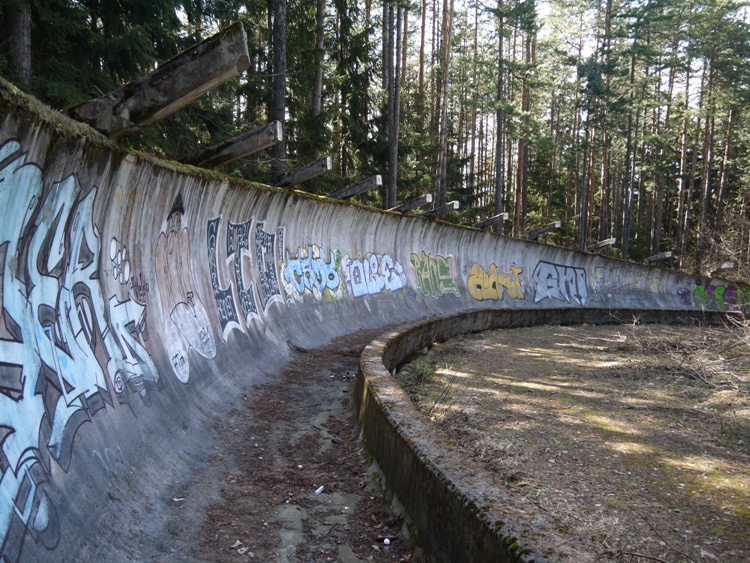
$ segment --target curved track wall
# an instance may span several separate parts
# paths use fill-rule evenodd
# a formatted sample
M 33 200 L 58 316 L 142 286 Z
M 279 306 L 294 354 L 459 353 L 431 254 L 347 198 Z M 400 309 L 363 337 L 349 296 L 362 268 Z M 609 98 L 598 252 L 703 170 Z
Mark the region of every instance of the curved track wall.
M 287 360 L 290 346 L 315 347 L 343 333 L 483 308 L 602 308 L 727 310 L 745 298 L 741 290 L 724 283 L 492 235 L 481 231 L 370 210 L 292 191 L 255 186 L 198 169 L 173 165 L 123 150 L 88 128 L 56 114 L 0 82 L 0 316 L 0 552 L 5 561 L 103 557 L 138 558 L 144 530 L 158 530 L 159 504 L 169 497 L 172 484 L 189 474 L 211 452 L 212 425 L 256 383 L 271 376 Z
M 716 323 L 724 320 L 724 314 L 690 311 L 594 309 L 567 308 L 563 309 L 487 309 L 420 321 L 399 327 L 382 335 L 365 348 L 361 356 L 355 392 L 356 419 L 368 450 L 379 465 L 387 492 L 397 499 L 418 531 L 431 560 L 448 563 L 456 561 L 486 561 L 516 563 L 542 563 L 546 560 L 523 539 L 528 534 L 528 524 L 506 519 L 506 504 L 511 501 L 480 471 L 467 471 L 453 455 L 451 440 L 420 414 L 407 394 L 390 375 L 405 362 L 432 345 L 462 334 L 502 328 L 516 328 L 541 324 L 562 325 L 589 323 L 599 324 L 630 323 L 635 318 L 642 322 Z

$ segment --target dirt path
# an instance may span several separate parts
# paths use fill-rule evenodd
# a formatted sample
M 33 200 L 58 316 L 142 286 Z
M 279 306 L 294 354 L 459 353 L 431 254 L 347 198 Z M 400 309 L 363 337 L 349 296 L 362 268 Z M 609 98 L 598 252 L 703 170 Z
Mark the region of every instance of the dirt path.
M 748 365 L 724 333 L 700 328 L 620 327 L 537 327 L 468 335 L 437 346 L 398 374 L 421 408 L 447 434 L 467 467 L 488 473 L 503 497 L 516 500 L 503 506 L 508 516 L 531 524 L 532 536 L 528 538 L 551 562 L 750 561 L 750 411 Z M 196 471 L 190 483 L 175 483 L 166 537 L 154 549 L 152 561 L 420 561 L 399 519 L 389 510 L 357 443 L 352 423 L 351 398 L 360 352 L 381 330 L 344 337 L 321 350 L 299 351 L 277 380 L 257 387 L 242 399 L 247 406 L 216 423 L 220 441 L 209 448 L 216 453 Z M 746 375 L 726 385 L 726 366 Z
M 401 521 L 387 507 L 382 494 L 376 486 L 357 441 L 352 421 L 352 393 L 361 349 L 381 331 L 360 333 L 342 338 L 321 349 L 296 352 L 293 360 L 274 381 L 257 387 L 245 399 L 246 409 L 234 411 L 218 430 L 224 442 L 218 445 L 210 467 L 200 473 L 192 484 L 193 499 L 175 499 L 175 512 L 180 510 L 180 504 L 191 501 L 189 518 L 177 519 L 172 531 L 175 541 L 168 555 L 160 560 L 298 562 L 413 561 Z
M 494 490 L 516 500 L 502 507 L 508 515 L 532 524 L 531 543 L 552 562 L 619 561 L 629 562 L 750 561 L 750 376 L 748 372 L 748 350 L 736 345 L 726 330 L 644 325 L 601 327 L 542 327 L 495 331 L 462 337 L 437 346 L 398 375 L 424 413 L 443 429 L 466 467 L 474 467 L 492 476 Z

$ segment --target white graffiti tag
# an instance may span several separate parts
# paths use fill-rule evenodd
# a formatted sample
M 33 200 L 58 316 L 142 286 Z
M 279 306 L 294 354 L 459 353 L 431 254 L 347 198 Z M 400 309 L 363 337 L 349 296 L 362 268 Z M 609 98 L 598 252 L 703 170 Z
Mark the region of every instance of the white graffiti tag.
M 533 275 L 536 284 L 535 303 L 547 298 L 552 298 L 570 303 L 574 302 L 580 305 L 584 305 L 588 298 L 588 291 L 586 283 L 586 271 L 582 268 L 571 267 L 540 261 L 535 268 Z
M 345 282 L 348 292 L 356 297 L 379 294 L 386 291 L 393 292 L 403 289 L 406 285 L 407 280 L 403 267 L 388 254 L 367 254 L 363 259 L 351 258 L 345 255 L 342 261 Z

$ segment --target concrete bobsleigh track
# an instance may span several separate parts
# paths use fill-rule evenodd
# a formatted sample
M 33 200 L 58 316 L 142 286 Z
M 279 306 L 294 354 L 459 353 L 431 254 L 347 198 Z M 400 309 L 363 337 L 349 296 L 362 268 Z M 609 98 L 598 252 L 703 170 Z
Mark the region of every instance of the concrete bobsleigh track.
M 425 219 L 372 210 L 298 192 L 248 184 L 213 172 L 164 162 L 123 149 L 88 127 L 58 114 L 4 83 L 0 84 L 0 399 L 0 550 L 2 561 L 124 560 L 140 558 L 132 530 L 159 526 L 153 499 L 162 497 L 175 476 L 189 473 L 208 452 L 213 421 L 235 405 L 255 383 L 270 378 L 289 360 L 291 347 L 315 348 L 346 332 L 420 322 L 380 350 L 375 343 L 363 360 L 357 400 L 363 439 L 426 539 L 455 560 L 470 559 L 438 542 L 452 521 L 465 529 L 453 537 L 456 551 L 473 544 L 502 560 L 530 558 L 498 529 L 480 532 L 487 519 L 430 460 L 420 441 L 404 435 L 414 429 L 399 419 L 382 393 L 390 389 L 383 361 L 390 368 L 420 346 L 458 331 L 506 324 L 602 320 L 612 308 L 687 314 L 730 310 L 748 299 L 744 289 L 721 282 L 498 236 Z M 444 502 L 441 486 L 461 502 Z

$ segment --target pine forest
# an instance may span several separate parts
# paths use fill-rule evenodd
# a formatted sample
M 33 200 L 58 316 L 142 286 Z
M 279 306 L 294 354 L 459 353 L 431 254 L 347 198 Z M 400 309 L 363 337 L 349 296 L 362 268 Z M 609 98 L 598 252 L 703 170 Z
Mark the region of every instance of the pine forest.
M 468 226 L 507 213 L 490 228 L 502 234 L 641 262 L 660 257 L 658 265 L 706 275 L 722 269 L 722 277 L 741 276 L 750 252 L 750 34 L 747 4 L 730 0 L 273 0 L 260 3 L 236 0 L 3 0 L 0 6 L 0 76 L 61 111 L 133 81 L 189 47 L 233 23 L 242 22 L 247 36 L 251 68 L 159 123 L 127 137 L 122 143 L 167 159 L 177 159 L 274 120 L 282 122 L 284 142 L 222 168 L 223 173 L 269 184 L 286 172 L 329 155 L 334 169 L 305 183 L 300 189 L 325 196 L 379 174 L 383 185 L 353 198 L 362 205 L 384 209 L 432 193 L 439 218 Z M 444 205 L 457 200 L 458 210 Z

